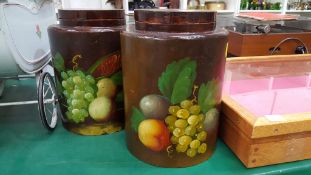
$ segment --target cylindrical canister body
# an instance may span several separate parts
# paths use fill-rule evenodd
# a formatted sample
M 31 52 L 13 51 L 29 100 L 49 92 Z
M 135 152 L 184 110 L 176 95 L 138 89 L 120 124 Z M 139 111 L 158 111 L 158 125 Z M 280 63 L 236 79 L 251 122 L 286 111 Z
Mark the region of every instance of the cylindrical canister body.
M 125 101 L 126 125 L 126 139 L 128 148 L 137 158 L 154 165 L 165 167 L 184 167 L 194 165 L 208 159 L 213 154 L 216 144 L 219 110 L 227 44 L 227 32 L 223 30 L 214 30 L 215 24 L 215 13 L 206 11 L 194 12 L 185 11 L 137 10 L 135 14 L 135 26 L 129 26 L 127 30 L 121 33 L 122 58 Z
M 122 129 L 124 121 L 124 116 L 121 63 L 120 48 L 120 31 L 122 31 L 125 23 L 123 10 L 59 10 L 58 16 L 60 24 L 50 26 L 48 29 L 54 68 L 55 68 L 58 94 L 61 110 L 63 117 L 63 123 L 66 128 L 71 131 L 83 135 L 99 135 L 113 133 Z

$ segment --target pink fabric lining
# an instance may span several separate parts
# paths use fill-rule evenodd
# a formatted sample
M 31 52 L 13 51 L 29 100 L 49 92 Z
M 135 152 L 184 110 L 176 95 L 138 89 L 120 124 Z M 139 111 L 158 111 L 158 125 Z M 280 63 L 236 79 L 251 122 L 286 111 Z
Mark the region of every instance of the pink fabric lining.
M 259 117 L 265 115 L 288 114 L 307 112 L 311 112 L 311 87 L 307 87 L 308 77 L 306 76 L 299 76 L 295 77 L 289 77 L 257 79 L 249 80 L 242 80 L 232 81 L 230 84 L 230 96 L 244 107 Z

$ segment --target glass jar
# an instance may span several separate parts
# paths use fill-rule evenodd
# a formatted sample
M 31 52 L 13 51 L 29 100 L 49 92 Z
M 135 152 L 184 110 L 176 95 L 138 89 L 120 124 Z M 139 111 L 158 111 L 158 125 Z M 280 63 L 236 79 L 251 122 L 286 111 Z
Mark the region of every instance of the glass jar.
M 154 165 L 165 167 L 184 167 L 194 165 L 208 159 L 212 154 L 216 145 L 217 132 L 221 91 L 224 71 L 227 41 L 227 32 L 223 30 L 215 30 L 215 12 L 206 11 L 150 10 L 135 10 L 135 26 L 129 26 L 127 30 L 121 33 L 122 60 L 124 80 L 127 146 L 131 153 L 141 160 Z
M 120 31 L 122 31 L 125 23 L 123 10 L 59 10 L 58 13 L 59 24 L 50 26 L 48 31 L 51 49 L 51 53 L 53 57 L 53 63 L 56 75 L 56 83 L 64 127 L 70 131 L 83 135 L 94 135 L 109 134 L 121 130 L 124 122 L 124 114 L 122 84 L 121 62 L 120 51 Z

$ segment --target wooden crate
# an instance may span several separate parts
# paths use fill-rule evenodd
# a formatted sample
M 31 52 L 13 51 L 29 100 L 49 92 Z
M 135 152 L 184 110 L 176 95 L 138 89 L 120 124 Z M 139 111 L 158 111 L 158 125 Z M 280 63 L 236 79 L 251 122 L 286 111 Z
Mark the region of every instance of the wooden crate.
M 230 31 L 228 37 L 229 41 L 228 54 L 241 57 L 248 56 L 258 56 L 271 55 L 271 49 L 275 47 L 283 40 L 287 38 L 295 38 L 299 39 L 306 44 L 307 48 L 311 51 L 311 32 L 291 33 L 279 33 L 257 34 L 242 34 L 238 32 Z M 279 46 L 280 50 L 274 53 L 280 55 L 285 55 L 294 54 L 296 46 L 303 45 L 299 41 L 295 40 L 288 40 Z
M 222 101 L 222 110 L 220 132 L 220 136 L 224 141 L 238 157 L 242 161 L 245 166 L 249 168 L 300 160 L 311 158 L 311 112 L 296 113 L 262 117 L 257 116 L 251 111 L 236 101 L 232 97 L 228 92 L 228 81 L 225 81 L 224 90 L 224 95 Z M 247 78 L 252 79 L 257 78 L 274 77 L 278 77 L 286 75 L 299 75 L 311 72 L 311 55 L 302 55 L 298 56 L 294 55 L 292 56 L 280 56 L 258 57 L 245 57 L 235 58 L 228 60 L 226 70 L 226 78 L 230 73 L 231 81 Z

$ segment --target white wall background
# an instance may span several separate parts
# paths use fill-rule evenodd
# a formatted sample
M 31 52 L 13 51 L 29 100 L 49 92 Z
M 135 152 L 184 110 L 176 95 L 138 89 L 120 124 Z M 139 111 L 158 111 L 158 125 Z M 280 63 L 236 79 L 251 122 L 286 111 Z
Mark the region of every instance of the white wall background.
M 63 8 L 71 8 L 88 9 L 114 9 L 114 5 L 113 7 L 110 3 L 105 3 L 108 1 L 106 0 L 62 0 L 62 4 Z

